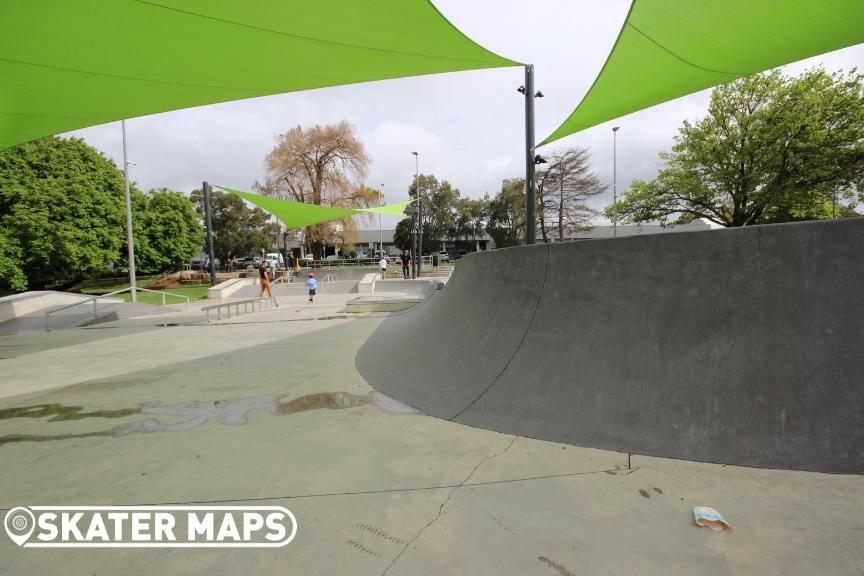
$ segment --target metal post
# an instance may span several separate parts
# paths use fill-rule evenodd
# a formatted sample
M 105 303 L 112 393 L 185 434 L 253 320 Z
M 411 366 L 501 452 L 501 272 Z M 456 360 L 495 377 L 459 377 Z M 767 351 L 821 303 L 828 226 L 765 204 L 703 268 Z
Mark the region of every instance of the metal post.
M 127 150 L 127 142 L 125 120 L 121 120 L 123 147 L 124 175 L 124 183 L 126 215 L 127 241 L 129 278 L 132 302 L 137 302 L 136 279 L 134 244 L 132 224 L 132 216 L 131 199 L 129 179 L 129 164 Z
M 613 207 L 617 200 L 617 132 L 619 128 L 618 126 L 612 128 L 613 132 Z M 613 237 L 617 237 L 617 218 L 613 213 Z
M 525 107 L 526 141 L 526 222 L 527 227 L 526 236 L 526 244 L 536 244 L 535 185 L 535 145 L 534 122 L 534 66 L 528 63 L 525 67 Z
M 216 284 L 216 277 L 215 262 L 212 230 L 211 207 L 210 199 L 211 199 L 209 184 L 205 180 L 203 184 L 204 202 L 208 252 L 210 276 L 210 285 L 213 286 Z
M 381 213 L 379 211 L 378 215 L 379 225 L 379 241 L 380 249 L 383 254 L 383 233 Z M 383 206 L 383 190 L 384 184 L 381 184 L 381 187 L 379 201 L 379 207 Z
M 421 276 L 422 268 L 422 256 L 423 216 L 423 204 L 422 197 L 420 193 L 419 168 L 419 153 L 415 151 L 411 153 L 415 156 L 415 190 L 417 197 L 417 240 L 415 246 L 415 252 L 413 256 L 413 261 L 415 264 L 412 268 L 416 269 L 416 275 L 412 274 L 412 278 Z

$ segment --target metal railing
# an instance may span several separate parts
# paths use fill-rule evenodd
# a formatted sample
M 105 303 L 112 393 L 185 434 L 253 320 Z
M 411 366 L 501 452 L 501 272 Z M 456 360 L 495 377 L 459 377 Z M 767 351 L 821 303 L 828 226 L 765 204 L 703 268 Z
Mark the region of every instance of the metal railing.
M 96 319 L 98 310 L 98 300 L 127 292 L 131 292 L 132 288 L 128 287 L 123 289 L 111 292 L 106 294 L 93 296 L 75 303 L 59 307 L 45 312 L 46 324 L 46 331 L 51 331 L 51 315 L 57 312 L 61 311 L 81 305 L 87 304 L 92 302 L 93 309 L 91 318 Z M 167 307 L 166 297 L 169 296 L 186 299 L 186 309 L 189 309 L 191 298 L 187 296 L 170 292 L 153 290 L 144 288 L 136 287 L 136 292 L 145 292 L 158 294 L 162 294 L 162 308 Z M 109 303 L 112 305 L 116 303 Z
M 231 316 L 231 307 L 235 307 L 235 316 L 241 314 L 240 307 L 243 306 L 243 313 L 248 313 L 250 304 L 253 313 L 257 303 L 259 312 L 265 309 L 265 302 L 267 310 L 271 308 L 272 299 L 247 298 L 247 299 L 231 301 L 207 306 L 201 308 L 201 312 L 206 312 L 208 325 L 210 323 L 211 317 L 210 312 L 215 310 L 217 315 L 217 320 L 221 320 L 222 310 L 225 309 L 229 319 Z

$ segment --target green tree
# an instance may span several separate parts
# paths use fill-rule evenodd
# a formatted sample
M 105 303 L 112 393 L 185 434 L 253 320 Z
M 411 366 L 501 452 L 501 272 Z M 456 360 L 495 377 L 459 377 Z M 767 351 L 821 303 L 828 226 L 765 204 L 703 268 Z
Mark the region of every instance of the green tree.
M 624 198 L 606 211 L 608 217 L 631 222 L 707 219 L 723 226 L 736 226 L 831 217 L 832 201 L 854 203 L 856 190 L 861 194 L 864 181 L 864 77 L 856 72 L 827 74 L 823 69 L 814 69 L 794 79 L 776 71 L 750 76 L 717 88 L 713 91 L 707 117 L 695 123 L 685 122 L 675 139 L 672 152 L 660 154 L 666 165 L 652 182 L 634 181 Z
M 480 199 L 463 198 L 457 203 L 455 223 L 456 229 L 456 236 L 465 240 L 472 238 L 480 238 L 485 232 L 489 214 L 489 200 L 488 195 Z
M 21 249 L 17 242 L 14 238 L 10 237 L 5 229 L 0 228 L 0 294 L 27 290 L 27 280 L 21 267 L 22 253 Z
M 423 206 L 423 252 L 438 250 L 437 243 L 444 239 L 454 238 L 457 233 L 456 219 L 458 207 L 460 202 L 460 192 L 445 180 L 440 181 L 433 175 L 420 174 L 419 179 L 415 178 L 409 188 L 409 197 L 416 198 L 418 187 Z M 405 213 L 409 219 L 417 214 L 417 205 L 415 201 L 406 208 Z
M 268 250 L 275 245 L 279 232 L 278 224 L 271 222 L 270 214 L 258 207 L 250 209 L 242 199 L 227 193 L 212 191 L 211 196 L 211 221 L 213 230 L 214 255 L 224 266 L 234 257 L 255 255 Z M 191 196 L 200 219 L 204 217 L 203 196 L 199 190 L 194 190 Z
M 154 273 L 178 267 L 191 259 L 199 253 L 204 243 L 204 230 L 192 202 L 184 194 L 162 188 L 143 193 L 133 187 L 132 194 L 136 270 L 142 273 Z M 118 265 L 127 266 L 127 250 L 124 236 L 118 260 Z
M 110 160 L 80 139 L 65 139 L 50 137 L 23 144 L 0 152 L 0 228 L 5 239 L 1 240 L 2 284 L 13 289 L 37 289 L 77 280 L 104 270 L 110 262 L 114 262 L 125 235 L 123 175 Z M 21 276 L 15 272 L 16 268 L 26 276 L 26 286 L 22 285 Z
M 526 230 L 525 180 L 521 178 L 503 180 L 501 189 L 489 203 L 489 212 L 487 230 L 497 247 L 501 248 L 518 245 L 524 243 Z

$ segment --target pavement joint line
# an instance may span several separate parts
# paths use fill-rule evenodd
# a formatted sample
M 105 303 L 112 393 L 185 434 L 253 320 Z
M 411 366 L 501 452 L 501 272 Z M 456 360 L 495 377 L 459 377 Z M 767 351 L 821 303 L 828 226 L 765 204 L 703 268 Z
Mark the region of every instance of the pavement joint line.
M 508 451 L 519 437 L 514 435 L 510 441 L 504 449 L 494 454 L 483 459 L 479 462 L 459 485 L 451 489 L 447 496 L 440 505 L 437 514 L 424 526 L 418 531 L 416 535 L 407 542 L 382 573 L 383 576 L 392 568 L 414 542 L 417 541 L 426 530 L 439 520 L 443 513 L 445 507 L 449 502 L 457 490 L 465 485 L 482 465 L 492 460 Z
M 470 483 L 466 482 L 455 484 L 384 489 L 291 495 L 254 497 L 222 499 L 179 501 L 134 503 L 127 506 L 165 506 L 188 505 L 201 505 L 225 503 L 255 502 L 347 496 L 355 496 L 410 492 L 429 491 L 449 489 L 453 490 L 468 487 L 474 487 L 525 482 L 548 479 L 576 477 L 608 473 L 624 472 L 628 474 L 639 469 L 635 467 L 630 471 L 620 468 L 545 475 L 529 477 L 513 478 Z M 7 512 L 13 508 L 0 507 L 0 512 Z

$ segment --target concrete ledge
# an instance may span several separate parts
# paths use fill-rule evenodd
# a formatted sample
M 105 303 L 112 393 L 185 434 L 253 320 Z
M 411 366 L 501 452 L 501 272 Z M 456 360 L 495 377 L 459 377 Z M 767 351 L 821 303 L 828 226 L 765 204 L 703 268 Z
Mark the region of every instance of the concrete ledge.
M 365 294 L 372 294 L 374 291 L 376 282 L 378 277 L 378 273 L 366 273 L 363 277 L 358 284 L 357 289 L 358 293 Z
M 234 279 L 227 280 L 208 289 L 207 295 L 207 299 L 221 300 L 227 298 L 245 286 L 253 285 L 255 280 L 240 278 L 232 278 Z
M 0 298 L 0 322 L 11 320 L 22 316 L 54 307 L 71 304 L 89 299 L 89 295 L 76 294 L 54 291 L 31 291 L 23 293 Z

